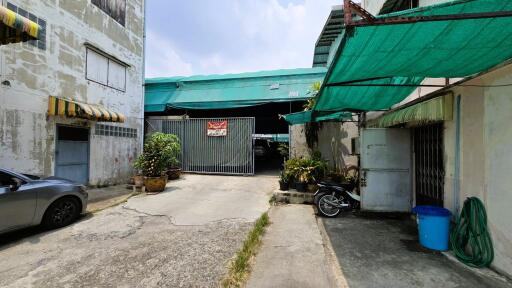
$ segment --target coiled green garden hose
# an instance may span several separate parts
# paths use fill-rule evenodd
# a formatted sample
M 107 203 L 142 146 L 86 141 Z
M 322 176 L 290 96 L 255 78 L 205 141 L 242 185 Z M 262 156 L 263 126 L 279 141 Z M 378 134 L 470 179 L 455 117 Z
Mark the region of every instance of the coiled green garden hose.
M 451 246 L 456 257 L 462 262 L 471 267 L 488 267 L 493 260 L 494 256 L 493 245 L 487 227 L 487 217 L 484 205 L 481 200 L 476 197 L 470 197 L 465 200 L 464 205 L 455 227 L 450 236 Z

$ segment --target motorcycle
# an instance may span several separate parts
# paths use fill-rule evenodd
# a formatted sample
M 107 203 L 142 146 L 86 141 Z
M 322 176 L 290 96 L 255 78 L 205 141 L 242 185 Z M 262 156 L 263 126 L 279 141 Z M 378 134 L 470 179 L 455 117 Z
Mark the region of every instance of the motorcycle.
M 320 182 L 318 184 L 319 188 L 314 195 L 314 203 L 319 214 L 325 217 L 336 217 L 343 211 L 349 211 L 355 209 L 359 209 L 360 205 L 360 196 L 352 192 L 355 187 L 353 184 L 340 184 L 328 182 Z

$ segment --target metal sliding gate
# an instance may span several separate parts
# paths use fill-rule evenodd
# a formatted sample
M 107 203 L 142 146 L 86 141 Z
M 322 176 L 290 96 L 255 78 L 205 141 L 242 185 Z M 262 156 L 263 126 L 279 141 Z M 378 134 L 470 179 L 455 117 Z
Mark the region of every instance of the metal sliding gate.
M 190 172 L 210 174 L 249 175 L 254 175 L 253 135 L 255 132 L 255 119 L 251 117 L 245 117 L 241 118 L 207 118 L 185 119 L 153 119 L 147 120 L 148 123 L 147 132 L 160 132 L 177 135 L 181 141 L 182 152 L 181 157 L 182 169 L 186 172 Z M 214 133 L 209 133 L 209 125 L 215 125 L 215 123 L 223 123 L 222 128 L 226 130 L 219 134 Z
M 444 175 L 445 177 L 443 158 L 444 153 L 443 134 L 443 123 L 414 128 L 415 174 L 415 179 L 416 201 L 416 205 L 428 205 L 443 206 L 444 190 Z

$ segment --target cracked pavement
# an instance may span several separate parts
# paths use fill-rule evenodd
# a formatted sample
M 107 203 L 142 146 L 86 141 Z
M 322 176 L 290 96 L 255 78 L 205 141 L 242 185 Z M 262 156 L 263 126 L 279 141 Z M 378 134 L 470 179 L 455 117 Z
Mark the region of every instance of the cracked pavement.
M 144 195 L 132 198 L 125 204 L 105 210 L 60 230 L 33 233 L 7 236 L 14 239 L 0 241 L 0 287 L 217 287 L 219 281 L 226 272 L 226 264 L 243 242 L 254 221 L 268 209 L 268 199 L 277 182 L 276 177 L 246 177 L 185 175 L 183 179 L 169 183 L 165 192 L 155 195 Z

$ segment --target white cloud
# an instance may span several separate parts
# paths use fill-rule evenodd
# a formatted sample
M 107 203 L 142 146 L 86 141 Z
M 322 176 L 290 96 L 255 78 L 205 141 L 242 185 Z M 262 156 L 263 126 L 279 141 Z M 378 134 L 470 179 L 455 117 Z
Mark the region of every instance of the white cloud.
M 147 70 L 149 75 L 162 76 L 197 74 L 217 74 L 279 69 L 311 67 L 313 58 L 314 46 L 333 5 L 339 4 L 340 0 L 313 0 L 295 1 L 282 4 L 283 0 L 243 0 L 221 1 L 215 0 L 216 9 L 221 12 L 217 19 L 206 9 L 198 8 L 197 14 L 185 16 L 192 17 L 189 24 L 186 28 L 188 35 L 194 35 L 194 39 L 178 38 L 181 50 L 172 48 L 172 37 L 184 37 L 178 33 L 174 36 L 171 30 L 168 40 L 156 39 L 159 35 L 148 35 L 148 57 Z M 224 41 L 220 46 L 216 43 L 210 43 L 206 40 L 201 43 L 203 49 L 194 49 L 194 40 L 201 39 L 201 35 L 196 35 L 193 22 L 204 29 L 204 25 L 223 27 L 220 31 L 212 28 L 214 34 Z M 209 13 L 209 23 L 201 14 Z M 175 7 L 181 5 L 179 1 L 171 1 Z
M 174 48 L 170 40 L 162 35 L 160 35 L 148 29 L 146 37 L 146 78 L 169 76 L 188 76 L 193 74 L 192 65 L 191 63 L 187 62 L 180 57 Z
M 301 4 L 289 4 L 285 6 L 279 4 L 277 0 L 255 0 L 251 1 L 237 2 L 237 10 L 247 12 L 236 15 L 242 39 L 250 44 L 240 49 L 247 49 L 248 53 L 243 54 L 241 58 L 234 58 L 220 52 L 214 54 L 214 62 L 209 55 L 201 64 L 201 73 L 224 73 L 279 69 L 303 67 L 311 67 L 315 42 L 329 14 L 333 1 L 321 1 L 307 0 Z

